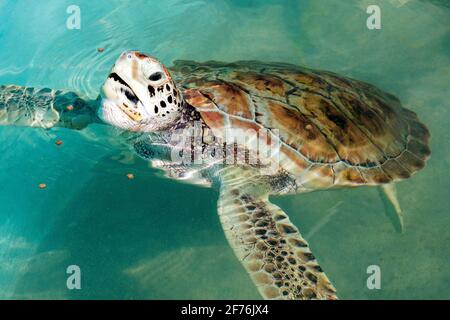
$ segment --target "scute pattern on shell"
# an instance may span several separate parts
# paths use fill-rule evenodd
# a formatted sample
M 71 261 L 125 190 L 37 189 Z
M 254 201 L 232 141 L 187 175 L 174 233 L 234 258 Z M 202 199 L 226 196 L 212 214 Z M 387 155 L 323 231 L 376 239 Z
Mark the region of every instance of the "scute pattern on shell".
M 423 167 L 430 153 L 428 145 L 429 131 L 418 119 L 415 113 L 403 107 L 395 96 L 384 92 L 369 84 L 325 71 L 317 71 L 293 65 L 280 63 L 263 63 L 255 61 L 245 61 L 233 63 L 209 62 L 202 63 L 178 60 L 171 69 L 174 78 L 185 90 L 187 102 L 200 112 L 204 121 L 213 129 L 219 130 L 226 126 L 277 129 L 283 143 L 281 147 L 283 168 L 299 178 L 299 183 L 306 188 L 327 188 L 333 186 L 369 184 L 374 185 L 404 179 Z

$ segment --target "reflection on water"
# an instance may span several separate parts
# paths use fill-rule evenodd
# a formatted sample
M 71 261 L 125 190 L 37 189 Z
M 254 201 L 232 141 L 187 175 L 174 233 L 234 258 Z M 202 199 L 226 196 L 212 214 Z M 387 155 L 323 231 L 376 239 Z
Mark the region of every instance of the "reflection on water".
M 382 31 L 369 31 L 365 26 L 365 9 L 372 1 L 234 1 L 78 1 L 82 19 L 81 30 L 66 30 L 66 10 L 71 1 L 0 1 L 0 83 L 72 89 L 94 99 L 117 54 L 126 49 L 138 49 L 153 54 L 168 64 L 177 59 L 232 61 L 246 59 L 289 62 L 329 70 L 370 82 L 396 95 L 428 125 L 432 134 L 432 157 L 427 168 L 398 186 L 399 198 L 405 213 L 406 232 L 400 235 L 393 226 L 376 189 L 365 188 L 308 194 L 276 199 L 309 241 L 322 266 L 335 284 L 342 298 L 372 299 L 385 298 L 450 298 L 448 265 L 449 261 L 448 167 L 450 163 L 448 122 L 450 106 L 447 93 L 450 76 L 450 12 L 446 1 L 392 0 L 378 1 L 382 10 Z M 124 146 L 118 144 L 113 131 L 102 126 L 94 126 L 80 132 L 58 129 L 48 131 L 6 127 L 0 130 L 0 298 L 259 298 L 257 292 L 227 245 L 216 214 L 216 191 L 182 184 L 160 178 L 145 162 L 134 158 Z M 65 286 L 66 266 L 78 264 L 82 271 L 82 291 L 68 291 Z M 382 290 L 371 291 L 366 288 L 366 267 L 372 264 L 380 265 L 382 272 Z M 55 138 L 65 141 L 61 149 L 54 146 Z M 47 190 L 38 190 L 37 185 L 44 182 L 48 185 Z M 136 180 L 125 179 L 128 172 L 135 173 Z M 106 48 L 103 53 L 96 52 L 98 47 Z

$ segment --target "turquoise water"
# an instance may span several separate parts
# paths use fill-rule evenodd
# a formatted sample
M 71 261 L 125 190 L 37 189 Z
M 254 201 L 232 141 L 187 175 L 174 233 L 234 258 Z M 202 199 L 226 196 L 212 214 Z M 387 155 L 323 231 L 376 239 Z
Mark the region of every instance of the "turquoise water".
M 127 49 L 138 49 L 156 56 L 169 65 L 174 59 L 213 60 L 230 61 L 248 59 L 289 62 L 332 71 L 369 82 L 398 96 L 407 107 L 415 111 L 430 129 L 432 156 L 426 168 L 411 179 L 398 184 L 399 199 L 405 213 L 405 233 L 398 233 L 377 190 L 370 188 L 315 193 L 273 199 L 286 211 L 308 241 L 342 299 L 415 299 L 450 298 L 450 217 L 449 202 L 450 78 L 450 7 L 447 1 L 386 0 L 243 1 L 239 0 L 155 1 L 76 1 L 81 10 L 81 30 L 68 30 L 66 9 L 73 1 L 0 1 L 0 84 L 12 83 L 20 85 L 71 89 L 95 99 L 101 84 L 119 53 Z M 49 130 L 9 127 L 0 127 L 0 298 L 88 298 L 162 299 L 171 298 L 232 299 L 259 298 L 257 291 L 227 244 L 216 214 L 217 192 L 161 178 L 143 161 L 132 156 L 105 126 L 94 125 L 80 132 L 63 129 Z M 66 267 L 72 264 L 80 265 L 82 273 L 82 290 L 66 289 Z M 382 30 L 368 30 L 366 8 L 375 2 L 382 8 Z M 380 265 L 383 285 L 380 290 L 369 290 L 366 285 L 368 265 Z M 55 138 L 64 141 L 59 148 L 54 145 Z M 131 181 L 125 177 L 130 171 L 136 178 Z M 37 187 L 40 182 L 48 185 L 44 191 Z M 97 53 L 98 46 L 105 49 L 103 53 Z

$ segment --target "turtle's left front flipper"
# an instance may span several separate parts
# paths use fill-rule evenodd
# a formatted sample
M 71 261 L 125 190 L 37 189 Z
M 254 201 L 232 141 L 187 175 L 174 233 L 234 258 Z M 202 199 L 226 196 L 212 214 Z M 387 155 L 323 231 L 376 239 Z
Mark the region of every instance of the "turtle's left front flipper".
M 218 206 L 218 211 L 227 239 L 254 282 L 262 296 L 267 299 L 337 299 L 334 288 L 310 251 L 308 243 L 303 239 L 298 230 L 290 221 L 288 217 L 280 208 L 269 201 L 270 185 L 262 178 L 255 176 L 248 176 L 248 172 L 237 169 L 233 169 L 221 174 L 222 182 Z
M 56 126 L 80 130 L 86 127 L 91 123 L 99 121 L 96 115 L 97 105 L 97 101 L 89 101 L 82 98 L 77 94 L 73 92 L 47 89 L 48 88 L 40 89 L 9 85 L 7 86 L 0 86 L 0 126 L 5 126 L 9 125 L 48 128 Z

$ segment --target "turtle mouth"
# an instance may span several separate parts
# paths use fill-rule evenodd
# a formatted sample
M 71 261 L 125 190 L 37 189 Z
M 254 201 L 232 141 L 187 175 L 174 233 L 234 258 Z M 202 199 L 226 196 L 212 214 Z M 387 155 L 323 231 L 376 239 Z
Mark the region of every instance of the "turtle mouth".
M 127 88 L 136 96 L 136 95 L 131 87 L 116 73 L 114 72 L 107 77 L 109 78 L 117 82 L 118 82 Z
M 121 88 L 121 92 L 125 95 L 127 99 L 135 105 L 137 106 L 140 101 L 142 105 L 141 101 L 138 97 L 134 91 L 127 82 L 122 79 L 117 73 L 113 72 L 107 77 L 121 84 L 124 88 Z M 135 121 L 139 121 L 143 120 L 141 114 L 136 110 L 132 110 L 136 108 L 130 108 L 127 104 L 123 103 L 122 105 L 119 105 L 119 109 L 125 113 L 130 119 Z
M 141 101 L 138 97 L 134 91 L 128 83 L 123 80 L 117 73 L 113 72 L 107 77 L 119 83 L 125 87 L 125 90 L 123 90 L 124 93 L 129 100 L 134 103 L 137 104 L 137 102 L 141 102 Z
M 112 73 L 107 77 L 112 79 L 131 89 L 129 86 L 117 73 L 114 72 Z

